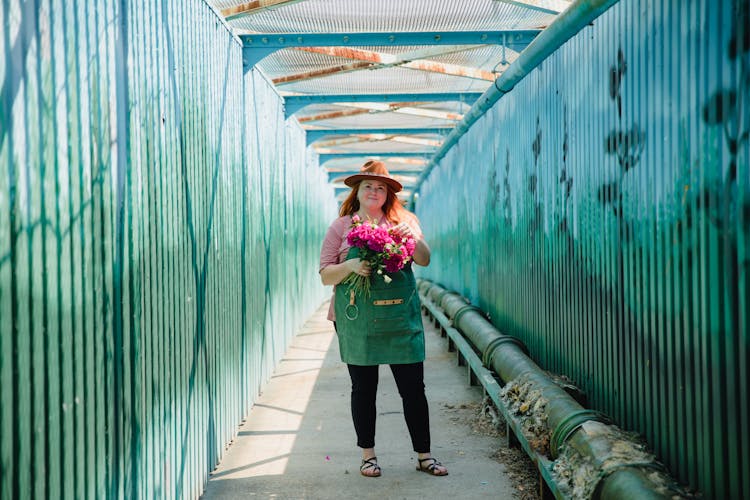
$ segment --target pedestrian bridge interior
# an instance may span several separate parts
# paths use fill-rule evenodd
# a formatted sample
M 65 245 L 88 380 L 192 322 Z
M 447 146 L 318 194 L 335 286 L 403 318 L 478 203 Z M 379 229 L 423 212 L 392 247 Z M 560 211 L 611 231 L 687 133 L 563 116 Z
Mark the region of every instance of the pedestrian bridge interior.
M 548 448 L 532 446 L 522 430 L 526 410 L 504 409 L 552 495 L 572 498 L 571 482 L 554 467 L 592 443 L 581 437 L 593 423 L 640 436 L 654 462 L 619 456 L 615 467 L 592 450 L 593 497 L 623 498 L 702 494 L 707 498 L 750 498 L 750 0 L 404 0 L 393 2 L 310 0 L 85 0 L 5 0 L 1 9 L 0 134 L 0 498 L 198 498 L 300 327 L 331 297 L 317 275 L 321 241 L 348 190 L 342 181 L 369 159 L 380 159 L 404 186 L 402 201 L 418 216 L 433 252 L 431 266 L 416 270 L 425 314 L 459 351 L 489 395 L 526 384 L 558 390 L 531 376 L 516 378 L 510 366 L 519 359 L 568 382 L 579 406 L 558 415 L 553 398 L 546 406 Z M 656 469 L 663 483 L 648 477 Z

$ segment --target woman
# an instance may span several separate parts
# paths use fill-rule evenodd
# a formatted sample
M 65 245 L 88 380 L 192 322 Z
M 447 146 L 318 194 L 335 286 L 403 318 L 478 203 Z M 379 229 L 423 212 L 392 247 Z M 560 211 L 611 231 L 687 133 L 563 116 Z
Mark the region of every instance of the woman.
M 369 263 L 358 258 L 348 258 L 349 248 L 346 238 L 352 226 L 352 217 L 356 214 L 364 221 L 369 220 L 388 227 L 403 238 L 415 238 L 416 246 L 412 259 L 417 265 L 427 266 L 430 261 L 430 248 L 424 240 L 416 216 L 404 209 L 396 195 L 402 188 L 401 184 L 391 176 L 381 161 L 367 161 L 359 173 L 345 178 L 345 184 L 353 189 L 340 208 L 340 217 L 331 224 L 323 243 L 320 262 L 320 273 L 323 284 L 336 286 L 353 273 L 370 277 L 372 270 Z M 397 353 L 398 363 L 388 361 L 402 399 L 404 413 L 414 450 L 418 455 L 417 470 L 437 476 L 448 475 L 447 469 L 430 454 L 429 416 L 423 380 L 424 338 L 419 317 L 418 331 L 408 333 L 414 338 L 408 347 L 414 351 L 405 358 L 403 352 Z M 374 448 L 376 409 L 375 405 L 379 364 L 356 364 L 348 360 L 359 358 L 344 351 L 341 337 L 346 334 L 342 324 L 348 318 L 341 318 L 337 326 L 333 299 L 327 317 L 334 322 L 342 348 L 342 360 L 347 363 L 352 383 L 351 408 L 358 446 L 362 449 L 361 475 L 378 478 L 381 474 Z M 368 348 L 378 351 L 378 357 L 388 352 L 389 345 L 377 345 L 399 335 L 374 336 Z M 412 287 L 414 282 L 409 264 L 407 271 Z M 360 336 L 367 336 L 369 332 L 355 332 Z M 399 341 L 399 350 L 404 344 L 403 336 Z M 411 314 L 419 315 L 419 306 Z M 418 305 L 418 298 L 413 288 L 413 295 Z M 404 358 L 415 362 L 403 363 Z

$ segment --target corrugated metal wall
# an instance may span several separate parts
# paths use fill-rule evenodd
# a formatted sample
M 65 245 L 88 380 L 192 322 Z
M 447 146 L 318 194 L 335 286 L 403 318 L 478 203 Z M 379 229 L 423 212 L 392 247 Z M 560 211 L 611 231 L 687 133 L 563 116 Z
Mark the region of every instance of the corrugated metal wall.
M 433 247 L 433 264 L 421 274 L 465 295 L 487 311 L 498 328 L 523 340 L 542 367 L 571 377 L 589 396 L 589 405 L 614 417 L 621 426 L 642 433 L 675 475 L 713 498 L 750 498 L 749 326 L 750 279 L 750 1 L 623 0 L 563 46 L 502 99 L 452 149 L 423 186 L 416 207 Z
M 144 2 L 104 0 L 80 2 L 3 0 L 0 12 L 0 78 L 2 82 L 0 125 L 0 498 L 195 498 L 296 328 L 327 296 L 316 275 L 320 242 L 337 209 L 327 180 L 306 156 L 303 130 L 284 122 L 280 99 L 259 73 L 242 74 L 241 47 L 204 2 L 197 0 Z

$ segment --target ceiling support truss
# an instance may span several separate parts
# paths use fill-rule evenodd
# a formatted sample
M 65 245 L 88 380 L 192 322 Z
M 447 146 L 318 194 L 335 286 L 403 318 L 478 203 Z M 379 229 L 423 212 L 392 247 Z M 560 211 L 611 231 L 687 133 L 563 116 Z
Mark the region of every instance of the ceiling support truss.
M 284 96 L 285 104 L 285 116 L 288 118 L 304 107 L 313 104 L 337 104 L 342 105 L 362 103 L 385 103 L 397 101 L 426 102 L 437 102 L 454 101 L 461 102 L 471 105 L 481 96 L 482 92 L 447 92 L 445 93 L 403 93 L 381 94 L 316 94 L 290 95 Z
M 332 34 L 320 33 L 240 34 L 243 44 L 243 64 L 246 72 L 265 57 L 279 50 L 301 47 L 329 47 L 333 46 L 350 47 L 375 46 L 424 46 L 447 45 L 503 45 L 516 51 L 520 52 L 539 34 L 540 30 L 499 30 L 495 31 L 427 32 L 339 33 Z
M 471 67 L 442 63 L 424 58 L 442 56 L 472 49 L 476 46 L 450 46 L 446 47 L 438 46 L 401 54 L 397 56 L 392 54 L 345 47 L 301 47 L 296 50 L 322 54 L 335 57 L 355 60 L 360 62 L 352 63 L 275 78 L 272 82 L 277 86 L 354 71 L 378 69 L 388 67 L 398 67 L 489 81 L 494 81 L 497 75 L 493 72 Z

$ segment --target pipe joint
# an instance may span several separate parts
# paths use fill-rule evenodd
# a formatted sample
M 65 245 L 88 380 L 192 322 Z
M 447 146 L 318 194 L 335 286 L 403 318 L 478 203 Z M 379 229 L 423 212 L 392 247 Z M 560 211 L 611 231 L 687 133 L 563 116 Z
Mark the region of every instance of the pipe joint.
M 475 306 L 471 305 L 472 304 L 467 304 L 456 311 L 451 319 L 454 325 L 457 325 L 460 319 L 466 312 L 473 311 L 483 316 L 481 310 Z
M 528 349 L 522 341 L 511 336 L 503 335 L 492 340 L 487 346 L 482 356 L 482 362 L 485 367 L 491 367 L 494 355 L 497 349 L 498 349 L 505 344 L 513 344 L 517 346 L 522 350 L 524 354 L 528 355 Z
M 600 412 L 588 409 L 583 409 L 571 413 L 567 416 L 557 425 L 552 434 L 550 440 L 550 452 L 554 460 L 558 457 L 563 446 L 573 433 L 586 422 L 592 420 L 600 422 L 610 426 L 611 421 L 607 416 Z

